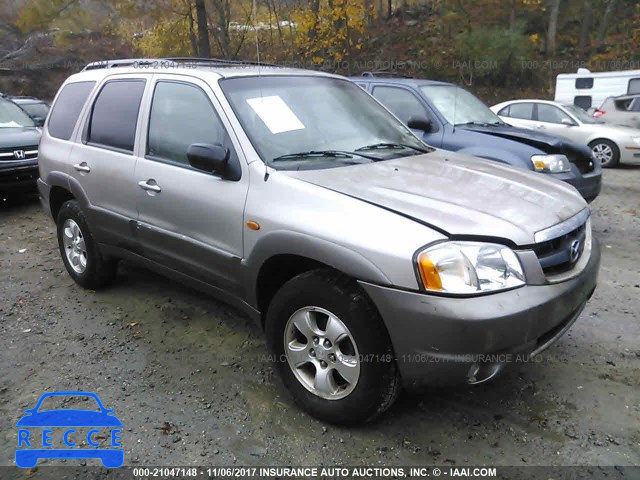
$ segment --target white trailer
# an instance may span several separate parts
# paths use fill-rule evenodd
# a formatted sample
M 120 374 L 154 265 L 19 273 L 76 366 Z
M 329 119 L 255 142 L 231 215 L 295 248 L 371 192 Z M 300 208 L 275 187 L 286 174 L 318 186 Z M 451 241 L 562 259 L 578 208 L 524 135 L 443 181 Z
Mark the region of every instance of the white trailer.
M 603 72 L 591 72 L 587 69 L 581 67 L 576 73 L 568 74 L 559 74 L 556 79 L 555 101 L 565 104 L 574 104 L 586 110 L 592 107 L 599 107 L 607 97 L 629 94 L 640 93 L 640 70 L 634 70 Z

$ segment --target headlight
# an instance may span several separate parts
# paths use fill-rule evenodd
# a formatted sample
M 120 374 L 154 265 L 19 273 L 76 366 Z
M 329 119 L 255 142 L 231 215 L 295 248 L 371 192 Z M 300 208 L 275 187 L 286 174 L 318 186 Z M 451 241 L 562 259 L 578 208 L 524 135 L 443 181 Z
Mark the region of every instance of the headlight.
M 557 154 L 550 155 L 534 155 L 530 158 L 535 171 L 549 173 L 561 173 L 570 171 L 570 163 L 565 155 Z
M 632 137 L 632 141 L 637 144 L 640 145 L 640 137 Z
M 515 254 L 510 248 L 498 244 L 470 242 L 444 242 L 428 248 L 419 253 L 417 257 L 417 266 L 424 288 L 431 291 L 455 294 L 470 294 L 503 290 L 525 285 L 525 278 L 521 264 Z

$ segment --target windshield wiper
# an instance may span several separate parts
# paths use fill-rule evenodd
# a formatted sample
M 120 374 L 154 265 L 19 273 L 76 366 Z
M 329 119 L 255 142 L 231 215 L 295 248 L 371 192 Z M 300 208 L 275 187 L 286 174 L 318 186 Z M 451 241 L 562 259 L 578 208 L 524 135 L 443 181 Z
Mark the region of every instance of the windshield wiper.
M 362 154 L 357 152 L 353 152 L 334 150 L 323 150 L 319 151 L 309 151 L 287 154 L 273 158 L 270 163 L 287 160 L 310 158 L 320 158 L 322 157 L 350 159 L 356 156 L 368 159 L 368 160 L 377 161 L 381 160 L 380 158 Z
M 406 144 L 392 143 L 387 143 L 384 142 L 361 147 L 356 149 L 355 152 L 370 150 L 385 150 L 394 149 L 398 150 L 403 149 L 410 149 L 424 153 L 430 153 L 430 150 L 423 148 Z
M 470 121 L 468 122 L 458 123 L 454 125 L 457 126 L 463 126 L 467 125 L 482 126 L 489 126 L 490 124 L 486 122 L 474 121 Z
M 293 153 L 283 155 L 276 157 L 271 160 L 272 164 L 274 162 L 293 159 L 304 158 L 324 157 L 337 158 L 354 158 L 349 153 L 331 150 L 327 150 L 325 151 L 309 151 Z

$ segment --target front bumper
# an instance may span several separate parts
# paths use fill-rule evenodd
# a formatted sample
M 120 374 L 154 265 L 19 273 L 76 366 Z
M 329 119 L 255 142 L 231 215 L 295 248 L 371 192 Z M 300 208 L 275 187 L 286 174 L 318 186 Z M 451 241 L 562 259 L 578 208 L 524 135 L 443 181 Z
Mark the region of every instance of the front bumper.
M 594 239 L 590 259 L 583 271 L 576 277 L 560 283 L 541 285 L 530 285 L 504 292 L 476 297 L 462 298 L 438 296 L 406 291 L 360 282 L 378 309 L 389 332 L 404 385 L 410 389 L 418 389 L 426 385 L 460 383 L 479 383 L 491 378 L 510 364 L 528 361 L 559 339 L 578 317 L 596 287 L 600 258 L 600 248 Z
M 0 191 L 7 192 L 13 192 L 17 191 L 24 192 L 28 192 L 35 191 L 36 187 L 36 181 L 39 175 L 37 159 L 19 162 L 4 162 L 0 163 Z
M 574 165 L 573 169 L 575 171 L 562 174 L 550 174 L 550 175 L 571 185 L 576 188 L 583 198 L 588 202 L 593 201 L 600 193 L 602 185 L 602 171 L 600 166 L 598 166 L 591 172 L 583 174 L 580 173 Z

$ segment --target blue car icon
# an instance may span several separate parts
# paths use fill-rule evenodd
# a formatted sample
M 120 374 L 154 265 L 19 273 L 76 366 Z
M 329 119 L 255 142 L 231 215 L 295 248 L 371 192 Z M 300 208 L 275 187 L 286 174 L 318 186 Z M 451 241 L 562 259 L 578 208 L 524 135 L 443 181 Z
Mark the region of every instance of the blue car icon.
M 39 459 L 87 459 L 100 458 L 103 466 L 109 468 L 117 468 L 122 466 L 124 462 L 124 452 L 120 443 L 122 422 L 114 414 L 114 410 L 105 408 L 97 395 L 91 392 L 77 391 L 61 391 L 45 393 L 41 396 L 34 408 L 25 410 L 26 414 L 17 422 L 18 432 L 18 447 L 15 453 L 15 461 L 17 466 L 23 468 L 35 467 Z M 78 409 L 62 409 L 38 411 L 46 398 L 61 396 L 84 397 L 94 398 L 101 411 Z M 77 432 L 75 428 L 87 428 L 91 428 L 86 435 L 86 442 L 93 447 L 99 447 L 100 443 L 95 440 L 98 434 L 102 433 L 101 438 L 106 438 L 99 428 L 102 427 L 110 430 L 110 446 L 115 448 L 100 448 L 88 449 L 76 448 Z M 53 428 L 65 427 L 62 439 L 66 448 L 53 448 L 52 438 Z M 32 428 L 42 429 L 40 439 Z

